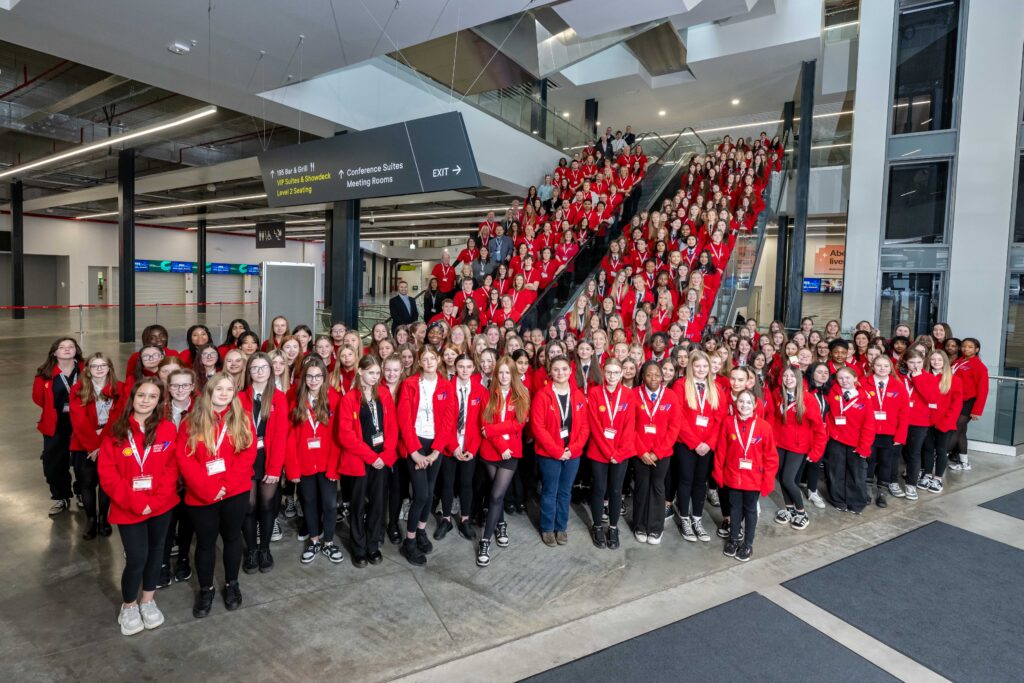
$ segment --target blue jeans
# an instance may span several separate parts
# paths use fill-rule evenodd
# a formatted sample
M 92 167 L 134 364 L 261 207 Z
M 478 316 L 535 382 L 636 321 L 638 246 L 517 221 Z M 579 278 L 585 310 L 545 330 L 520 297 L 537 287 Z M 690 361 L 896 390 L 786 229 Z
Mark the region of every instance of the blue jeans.
M 580 465 L 580 458 L 575 458 L 565 461 L 547 457 L 536 457 L 542 480 L 542 489 L 540 499 L 540 532 L 566 531 L 571 495 L 571 489 Z

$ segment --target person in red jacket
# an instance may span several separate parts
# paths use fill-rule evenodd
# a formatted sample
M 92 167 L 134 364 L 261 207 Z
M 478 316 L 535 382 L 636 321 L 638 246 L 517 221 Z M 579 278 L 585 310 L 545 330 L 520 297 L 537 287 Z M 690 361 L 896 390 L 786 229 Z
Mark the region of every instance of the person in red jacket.
M 905 466 L 905 481 L 904 494 L 907 501 L 918 501 L 917 486 L 921 473 L 923 448 L 931 427 L 931 412 L 928 405 L 938 402 L 939 382 L 936 376 L 924 371 L 925 357 L 917 351 L 909 350 L 905 356 L 906 374 L 902 380 L 908 396 L 908 434 L 902 453 Z M 898 460 L 894 460 L 891 481 L 898 482 Z
M 786 507 L 778 511 L 774 520 L 781 525 L 788 524 L 796 530 L 805 530 L 809 523 L 799 485 L 805 462 L 811 462 L 813 467 L 822 457 L 827 439 L 820 409 L 813 399 L 805 405 L 805 385 L 800 369 L 789 366 L 781 370 L 780 385 L 775 400 L 777 408 L 773 409 L 768 420 L 777 444 L 779 460 L 779 479 Z
M 432 277 L 436 278 L 438 283 L 438 289 L 443 297 L 450 297 L 454 293 L 456 282 L 456 273 L 455 268 L 450 264 L 451 258 L 448 250 L 442 253 L 440 263 L 435 264 L 431 272 Z
M 829 440 L 826 446 L 826 463 L 829 474 L 829 492 L 834 507 L 839 510 L 860 514 L 867 502 L 865 460 L 870 456 L 875 434 L 875 423 L 873 409 L 863 388 L 859 389 L 856 371 L 852 367 L 842 366 L 835 373 L 835 383 L 828 397 L 828 410 L 825 423 Z
M 178 356 L 179 352 L 167 347 L 169 338 L 168 331 L 163 325 L 153 324 L 144 328 L 140 336 L 144 348 L 148 346 L 157 346 L 161 351 L 161 358 L 165 356 Z M 141 350 L 131 354 L 126 365 L 126 378 L 136 376 L 141 352 Z
M 736 400 L 736 415 L 723 419 L 719 439 L 719 446 L 715 454 L 714 477 L 721 486 L 728 488 L 732 507 L 743 519 L 744 539 L 740 540 L 740 521 L 731 526 L 731 535 L 723 550 L 724 554 L 743 562 L 751 559 L 757 519 L 757 503 L 760 496 L 768 497 L 774 489 L 779 462 L 771 425 L 763 419 L 755 415 L 756 399 L 752 391 L 743 390 Z
M 337 437 L 342 449 L 339 473 L 352 477 L 350 529 L 352 538 L 353 566 L 363 569 L 369 563 L 376 565 L 384 560 L 379 546 L 384 533 L 385 507 L 385 489 L 389 469 L 397 461 L 398 427 L 396 408 L 387 385 L 382 383 L 382 368 L 376 357 L 368 354 L 359 360 L 355 387 L 342 399 L 337 418 Z
M 488 399 L 488 393 L 476 375 L 476 364 L 471 355 L 461 353 L 455 360 L 455 376 L 452 381 L 457 401 L 456 431 L 457 447 L 444 456 L 441 467 L 442 491 L 441 496 L 442 516 L 433 535 L 435 540 L 441 540 L 457 525 L 459 535 L 470 541 L 476 540 L 469 518 L 473 497 L 473 483 L 477 460 L 481 445 L 481 432 L 480 415 Z M 451 520 L 456 478 L 459 483 L 460 514 L 454 526 Z
M 963 395 L 963 406 L 957 421 L 957 431 L 950 444 L 949 469 L 958 472 L 971 470 L 967 450 L 967 430 L 970 422 L 978 420 L 983 413 L 987 400 L 989 388 L 989 371 L 979 356 L 981 345 L 977 338 L 967 337 L 962 340 L 960 349 L 962 355 L 952 365 L 952 372 L 960 377 Z
M 281 537 L 280 527 L 275 528 L 280 498 L 279 483 L 288 445 L 289 424 L 287 399 L 284 391 L 278 390 L 272 380 L 272 367 L 270 358 L 261 351 L 249 357 L 245 374 L 245 387 L 238 395 L 245 412 L 252 417 L 257 446 L 257 453 L 249 496 L 249 508 L 243 523 L 243 535 L 246 551 L 242 569 L 249 575 L 258 571 L 265 573 L 272 571 L 274 561 L 268 545 L 274 536 Z
M 159 575 L 165 538 L 170 524 L 172 508 L 177 504 L 178 468 L 175 453 L 176 428 L 163 417 L 164 388 L 160 380 L 147 378 L 134 386 L 120 413 L 102 437 L 97 463 L 100 485 L 111 498 L 110 521 L 117 524 L 124 548 L 126 560 L 121 580 L 122 604 L 118 620 L 122 634 L 129 636 L 161 625 L 165 619 L 154 600 Z M 137 598 L 141 587 L 142 593 L 141 604 Z
M 560 356 L 549 361 L 547 370 L 552 382 L 536 393 L 531 409 L 531 427 L 534 437 L 538 465 L 542 480 L 542 490 L 540 504 L 540 529 L 542 541 L 550 547 L 567 544 L 567 528 L 571 489 L 580 465 L 579 460 L 590 433 L 585 396 L 570 381 L 572 370 L 568 358 Z
M 932 493 L 940 493 L 943 489 L 943 476 L 948 463 L 948 451 L 951 438 L 955 435 L 958 417 L 961 413 L 963 400 L 963 390 L 959 373 L 953 375 L 948 358 L 943 351 L 935 350 L 930 353 L 927 360 L 928 369 L 936 378 L 938 386 L 934 402 L 929 404 L 931 427 L 924 443 L 922 472 L 917 486 Z
M 644 364 L 638 374 L 640 383 L 633 391 L 637 399 L 636 420 L 634 428 L 634 447 L 637 457 L 634 466 L 634 509 L 633 513 L 634 537 L 638 542 L 654 545 L 660 544 L 664 527 L 664 502 L 666 498 L 666 476 L 669 472 L 674 445 L 678 437 L 682 421 L 681 406 L 684 400 L 673 391 L 663 386 L 663 375 L 659 363 L 649 361 Z
M 871 374 L 863 381 L 873 405 L 876 430 L 872 453 L 868 461 L 868 475 L 874 475 L 876 486 L 876 505 L 881 508 L 887 507 L 886 493 L 899 497 L 905 495 L 892 475 L 899 452 L 907 440 L 909 400 L 906 390 L 895 374 L 892 360 L 887 355 L 879 355 L 870 366 Z
M 590 505 L 592 517 L 591 535 L 593 544 L 599 548 L 619 549 L 620 544 L 617 526 L 621 512 L 623 483 L 630 460 L 637 452 L 634 436 L 638 396 L 620 383 L 622 372 L 621 362 L 609 358 L 603 369 L 603 383 L 590 388 L 588 395 L 588 411 L 591 436 L 586 455 L 590 463 L 592 480 Z M 602 525 L 603 515 L 607 508 L 607 530 Z
M 70 399 L 71 389 L 78 379 L 83 361 L 82 351 L 75 340 L 70 337 L 60 337 L 52 343 L 45 362 L 38 368 L 33 382 L 32 395 L 33 402 L 42 409 L 36 429 L 43 435 L 43 448 L 41 456 L 44 476 L 50 490 L 51 498 L 54 502 L 48 514 L 52 517 L 67 511 L 73 492 L 70 470 L 70 451 L 72 432 L 70 413 Z
M 340 548 L 333 540 L 337 515 L 337 487 L 340 456 L 334 421 L 337 413 L 340 395 L 330 390 L 327 384 L 327 368 L 320 359 L 312 356 L 306 360 L 299 378 L 298 388 L 290 412 L 290 426 L 287 451 L 284 463 L 288 479 L 298 484 L 304 517 L 308 529 L 309 541 L 300 558 L 302 564 L 309 564 L 322 554 L 335 564 L 343 562 L 344 557 Z
M 487 514 L 477 553 L 477 565 L 484 568 L 490 564 L 490 540 L 493 533 L 497 545 L 505 549 L 510 543 L 504 516 L 504 499 L 515 474 L 518 463 L 523 455 L 523 431 L 530 414 L 530 399 L 528 390 L 520 381 L 515 363 L 510 357 L 505 356 L 497 361 L 492 375 L 487 401 L 480 415 L 482 438 L 480 445 L 480 458 L 491 483 L 488 495 Z
M 441 466 L 440 457 L 447 451 L 457 449 L 456 424 L 457 406 L 452 384 L 438 373 L 440 358 L 437 351 L 429 345 L 424 345 L 418 352 L 419 372 L 404 380 L 400 393 L 398 408 L 401 441 L 403 445 L 413 493 L 407 519 L 406 537 L 399 551 L 413 566 L 423 566 L 433 547 L 426 532 L 436 480 Z
M 199 590 L 193 606 L 193 617 L 205 618 L 210 612 L 215 594 L 214 571 L 216 544 L 219 535 L 223 546 L 225 608 L 230 611 L 240 608 L 242 600 L 238 577 L 242 556 L 241 526 L 248 507 L 248 500 L 257 448 L 251 417 L 246 414 L 237 396 L 233 378 L 222 371 L 210 378 L 178 432 L 176 446 L 177 463 L 185 482 L 185 498 L 196 534 L 195 564 L 199 582 Z
M 112 361 L 101 353 L 94 353 L 86 360 L 81 376 L 72 388 L 70 395 L 70 417 L 72 425 L 71 453 L 77 479 L 81 485 L 81 497 L 87 520 L 86 530 L 83 534 L 83 539 L 92 540 L 98 535 L 110 536 L 112 531 L 108 518 L 110 499 L 99 485 L 97 460 L 103 436 L 112 420 L 116 416 L 124 386 L 117 380 Z

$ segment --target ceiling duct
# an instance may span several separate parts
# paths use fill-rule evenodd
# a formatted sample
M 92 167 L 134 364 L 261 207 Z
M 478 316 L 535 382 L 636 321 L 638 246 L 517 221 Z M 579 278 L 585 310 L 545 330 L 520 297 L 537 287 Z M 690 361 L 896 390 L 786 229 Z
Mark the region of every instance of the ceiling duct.
M 671 22 L 666 21 L 640 34 L 626 40 L 627 47 L 652 77 L 674 74 L 683 71 L 689 72 L 686 59 L 686 49 L 680 38 L 678 31 L 674 28 Z

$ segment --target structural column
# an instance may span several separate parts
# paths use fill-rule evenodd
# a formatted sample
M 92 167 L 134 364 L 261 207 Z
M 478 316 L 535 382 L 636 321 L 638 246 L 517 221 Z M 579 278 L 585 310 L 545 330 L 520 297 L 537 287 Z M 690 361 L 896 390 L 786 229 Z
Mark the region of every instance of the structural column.
M 812 60 L 802 62 L 801 79 L 799 141 L 797 147 L 797 165 L 794 212 L 795 218 L 788 245 L 789 267 L 787 271 L 785 318 L 786 327 L 790 329 L 798 328 L 802 312 L 802 295 L 807 228 L 810 170 L 810 155 L 812 143 L 812 131 L 814 104 L 816 62 Z
M 548 83 L 547 79 L 541 79 L 534 82 L 532 87 L 531 118 L 531 131 L 542 138 L 546 137 L 546 132 L 547 125 L 545 113 L 547 102 Z
M 788 260 L 788 235 L 789 219 L 786 214 L 779 214 L 777 220 L 778 226 L 776 244 L 776 278 L 774 292 L 774 320 L 784 320 L 786 316 L 786 272 Z
M 584 122 L 583 131 L 591 134 L 597 136 L 598 102 L 596 99 L 586 99 L 584 105 Z
M 135 149 L 126 149 L 119 152 L 118 161 L 118 226 L 119 248 L 118 260 L 119 268 L 119 342 L 135 342 L 135 277 L 134 273 L 135 249 L 134 199 L 135 191 Z
M 11 239 L 12 277 L 11 288 L 12 319 L 22 319 L 26 316 L 23 308 L 19 308 L 25 306 L 24 259 L 24 226 L 23 203 L 23 184 L 21 180 L 11 183 L 12 230 Z
M 350 200 L 335 203 L 329 215 L 327 225 L 330 247 L 326 253 L 328 261 L 327 269 L 325 273 L 325 289 L 330 291 L 329 297 L 332 322 L 341 322 L 351 329 L 357 328 L 362 279 L 362 258 L 360 248 L 360 204 L 358 200 Z M 326 282 L 326 273 L 330 273 L 329 286 Z
M 197 270 L 195 278 L 195 291 L 198 313 L 207 313 L 207 278 L 205 266 L 207 258 L 207 221 L 206 217 L 207 206 L 200 206 L 198 212 L 201 216 L 197 222 Z

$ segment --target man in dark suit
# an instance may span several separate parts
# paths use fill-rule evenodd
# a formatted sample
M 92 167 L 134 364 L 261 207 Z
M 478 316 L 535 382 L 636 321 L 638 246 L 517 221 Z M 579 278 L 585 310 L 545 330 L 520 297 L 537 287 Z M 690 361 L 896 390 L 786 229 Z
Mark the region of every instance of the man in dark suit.
M 407 325 L 417 321 L 419 316 L 416 302 L 408 293 L 408 283 L 401 279 L 398 284 L 398 293 L 390 299 L 389 303 L 390 313 L 392 319 L 391 328 L 392 335 L 394 335 L 396 328 L 400 325 Z

